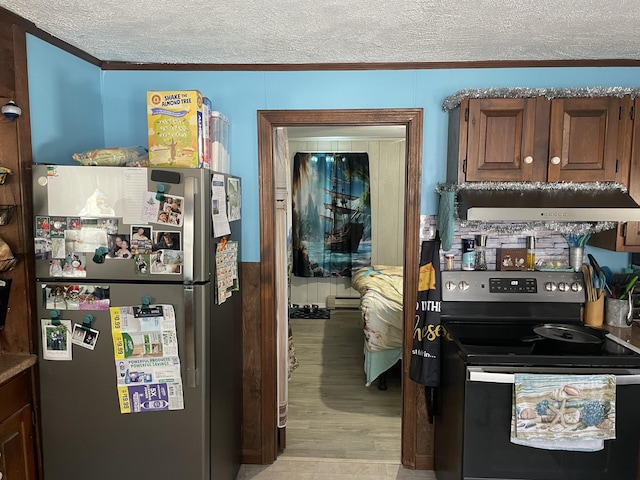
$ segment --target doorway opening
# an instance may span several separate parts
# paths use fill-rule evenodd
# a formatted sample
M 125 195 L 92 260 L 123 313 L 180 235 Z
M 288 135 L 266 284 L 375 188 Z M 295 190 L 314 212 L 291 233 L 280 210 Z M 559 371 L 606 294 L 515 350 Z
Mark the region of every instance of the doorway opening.
M 386 110 L 320 110 L 258 111 L 258 145 L 260 184 L 260 225 L 261 265 L 260 269 L 261 313 L 262 408 L 263 450 L 266 459 L 274 461 L 278 454 L 277 397 L 276 295 L 275 254 L 276 237 L 275 220 L 276 214 L 274 144 L 274 129 L 278 127 L 369 126 L 400 125 L 406 128 L 406 155 L 404 196 L 405 200 L 404 217 L 404 309 L 403 358 L 409 358 L 417 289 L 419 246 L 419 226 L 422 150 L 422 109 L 390 109 Z M 409 468 L 421 468 L 418 449 L 417 423 L 419 395 L 416 385 L 409 380 L 407 362 L 402 362 L 402 464 Z

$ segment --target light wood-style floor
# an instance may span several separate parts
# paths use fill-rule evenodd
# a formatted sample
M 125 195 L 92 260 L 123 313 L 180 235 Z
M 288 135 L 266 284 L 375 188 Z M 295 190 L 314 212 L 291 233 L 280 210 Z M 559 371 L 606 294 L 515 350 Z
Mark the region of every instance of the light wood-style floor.
M 400 464 L 401 438 L 401 393 L 399 364 L 388 372 L 388 390 L 380 391 L 375 383 L 369 387 L 365 386 L 366 378 L 363 368 L 363 335 L 358 310 L 332 310 L 329 320 L 291 319 L 291 325 L 299 366 L 293 373 L 289 386 L 289 413 L 286 431 L 287 445 L 274 464 L 269 466 L 243 465 L 237 480 L 257 479 L 264 480 L 284 480 L 288 479 L 311 480 L 369 479 L 374 480 L 404 479 L 417 480 L 435 479 L 433 472 L 406 470 Z
M 401 416 L 402 406 L 399 368 L 391 371 L 388 376 L 388 390 L 380 391 L 375 384 L 369 387 L 365 387 L 366 379 L 363 367 L 364 336 L 360 322 L 359 310 L 353 309 L 331 310 L 331 318 L 326 320 L 291 319 L 291 325 L 299 366 L 293 373 L 289 385 L 289 413 L 287 427 L 287 447 L 281 456 L 357 459 L 363 460 L 370 459 L 399 461 L 401 445 Z

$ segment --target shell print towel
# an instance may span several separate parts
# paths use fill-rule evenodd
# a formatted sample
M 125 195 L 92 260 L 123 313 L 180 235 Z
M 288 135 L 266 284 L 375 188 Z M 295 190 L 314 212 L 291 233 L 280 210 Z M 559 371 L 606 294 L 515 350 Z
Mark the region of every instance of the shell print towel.
M 538 448 L 589 451 L 602 450 L 604 440 L 615 439 L 615 404 L 616 386 L 615 375 L 563 375 L 541 374 L 515 374 L 514 391 L 514 407 L 511 436 L 511 442 Z

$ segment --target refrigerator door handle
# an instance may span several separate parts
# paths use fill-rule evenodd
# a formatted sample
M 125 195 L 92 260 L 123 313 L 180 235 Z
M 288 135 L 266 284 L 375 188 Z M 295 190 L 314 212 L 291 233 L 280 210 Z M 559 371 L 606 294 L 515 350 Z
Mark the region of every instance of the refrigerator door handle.
M 186 358 L 186 385 L 190 388 L 196 388 L 197 384 L 197 370 L 195 348 L 196 348 L 195 327 L 195 304 L 194 287 L 190 285 L 184 285 L 184 314 Z
M 195 205 L 196 185 L 194 177 L 185 177 L 184 182 L 184 200 L 183 223 L 183 239 L 184 269 L 183 280 L 185 284 L 192 284 L 194 281 L 194 248 L 195 226 Z

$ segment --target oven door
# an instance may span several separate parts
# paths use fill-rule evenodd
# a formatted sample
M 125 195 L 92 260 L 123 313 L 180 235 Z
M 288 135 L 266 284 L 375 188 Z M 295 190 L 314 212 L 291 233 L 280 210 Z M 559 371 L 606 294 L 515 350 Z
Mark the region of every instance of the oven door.
M 554 368 L 542 368 L 472 367 L 468 365 L 465 385 L 463 445 L 463 479 L 512 479 L 577 480 L 636 479 L 638 471 L 639 428 L 636 423 L 638 406 L 640 402 L 640 370 L 624 369 L 571 368 L 571 374 L 590 374 L 607 373 L 616 375 L 616 440 L 605 440 L 603 449 L 595 452 L 582 452 L 558 450 L 549 450 L 517 445 L 510 442 L 510 429 L 512 413 L 514 373 L 568 373 Z

